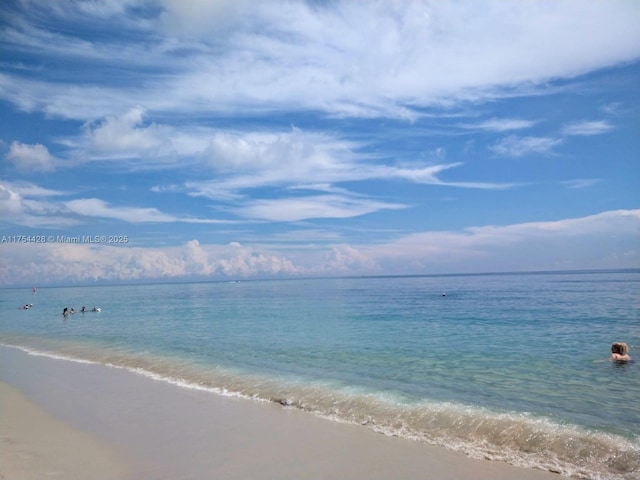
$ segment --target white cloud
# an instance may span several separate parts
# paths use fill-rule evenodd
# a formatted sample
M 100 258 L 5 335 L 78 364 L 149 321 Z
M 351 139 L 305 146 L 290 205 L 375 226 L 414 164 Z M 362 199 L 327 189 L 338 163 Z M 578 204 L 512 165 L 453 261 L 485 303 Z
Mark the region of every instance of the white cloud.
M 232 224 L 240 222 L 230 220 L 177 216 L 164 213 L 155 208 L 145 208 L 125 206 L 113 206 L 98 198 L 82 198 L 64 201 L 54 197 L 67 196 L 73 192 L 52 190 L 28 183 L 17 183 L 0 181 L 0 209 L 3 213 L 1 220 L 6 223 L 32 227 L 57 228 L 85 223 L 88 217 L 120 220 L 130 223 L 174 223 L 215 224 Z
M 562 127 L 561 133 L 566 136 L 586 136 L 599 135 L 608 132 L 614 128 L 609 122 L 601 120 L 602 121 L 585 121 L 568 124 Z
M 493 118 L 474 124 L 463 124 L 462 127 L 465 128 L 482 130 L 496 132 L 502 132 L 514 130 L 518 130 L 530 128 L 535 125 L 536 121 L 508 118 Z
M 220 183 L 228 188 L 243 188 L 267 185 L 282 185 L 306 182 L 310 179 L 323 183 L 329 183 L 364 180 L 374 178 L 400 178 L 421 183 L 439 183 L 435 175 L 443 170 L 459 166 L 459 164 L 425 166 L 417 164 L 411 168 L 367 164 L 363 160 L 368 160 L 368 156 L 354 152 L 358 145 L 327 136 L 295 130 L 290 134 L 244 134 L 231 137 L 227 134 L 217 135 L 206 153 L 211 156 L 214 167 L 222 172 L 232 171 L 235 175 Z
M 248 15 L 256 6 L 255 2 L 248 0 L 192 0 L 186 3 L 179 0 L 160 0 L 165 10 L 160 17 L 161 26 L 168 31 L 177 35 L 185 35 L 197 37 L 207 36 L 214 32 L 227 31 L 244 16 Z
M 560 183 L 568 188 L 575 189 L 587 188 L 592 186 L 598 183 L 602 182 L 602 179 L 594 178 L 590 178 L 586 179 L 575 179 L 561 182 Z
M 46 147 L 40 144 L 29 145 L 15 141 L 11 143 L 9 151 L 5 156 L 19 171 L 26 172 L 50 172 L 55 170 L 58 161 L 55 157 L 51 155 Z
M 247 173 L 253 176 L 263 177 L 269 183 L 278 183 L 283 179 L 301 181 L 307 181 L 313 173 L 328 181 L 354 169 L 357 163 L 356 156 L 353 152 L 359 145 L 333 136 L 304 131 L 295 128 L 288 132 L 236 132 L 220 131 L 214 132 L 203 155 L 209 165 L 221 173 L 232 172 L 236 174 Z
M 69 83 L 50 84 L 45 81 L 35 79 L 33 74 L 29 79 L 0 72 L 0 97 L 16 106 L 19 110 L 29 112 L 42 112 L 51 116 L 74 119 L 82 121 L 111 114 L 116 114 L 129 107 L 131 91 L 126 91 L 106 86 L 98 86 L 76 85 Z
M 319 195 L 281 199 L 259 200 L 250 201 L 247 205 L 234 209 L 237 214 L 244 217 L 255 219 L 261 219 L 273 221 L 296 221 L 308 219 L 327 218 L 348 218 L 363 215 L 384 209 L 401 209 L 407 207 L 404 205 L 380 202 L 368 199 L 356 198 L 340 195 Z
M 588 2 L 569 0 L 554 3 L 489 1 L 481 3 L 444 1 L 388 2 L 343 2 L 315 3 L 280 1 L 250 2 L 183 2 L 164 0 L 164 12 L 159 17 L 133 17 L 130 10 L 121 6 L 102 13 L 99 8 L 82 17 L 84 3 L 65 3 L 65 9 L 41 3 L 37 13 L 59 21 L 86 22 L 85 26 L 101 28 L 106 17 L 114 28 L 111 35 L 98 43 L 45 29 L 29 19 L 16 18 L 4 32 L 10 44 L 27 52 L 88 62 L 95 66 L 129 66 L 129 83 L 83 82 L 81 77 L 53 82 L 19 77 L 13 72 L 0 75 L 1 97 L 23 108 L 82 120 L 120 114 L 133 104 L 141 104 L 154 111 L 178 113 L 269 111 L 273 109 L 322 111 L 341 116 L 384 116 L 413 119 L 421 114 L 411 108 L 489 99 L 518 93 L 557 78 L 572 78 L 591 71 L 639 59 L 640 7 L 633 1 Z
M 45 189 L 32 184 L 22 183 L 0 182 L 0 209 L 3 213 L 1 220 L 8 223 L 32 227 L 59 227 L 75 225 L 77 221 L 66 216 L 64 209 L 59 203 L 48 198 L 64 194 L 61 192 Z
M 16 284 L 16 278 L 29 283 L 50 283 L 160 279 L 198 278 L 215 275 L 220 277 L 243 278 L 254 276 L 297 274 L 296 270 L 288 259 L 280 255 L 257 251 L 239 244 L 216 246 L 203 246 L 195 239 L 181 246 L 160 248 L 118 247 L 103 245 L 48 243 L 39 245 L 35 248 L 25 244 L 0 244 L 0 254 L 7 259 L 7 268 L 0 271 L 0 285 Z
M 315 245 L 311 243 L 248 246 L 235 242 L 225 245 L 204 245 L 194 239 L 180 246 L 163 248 L 124 246 L 65 244 L 26 245 L 9 243 L 0 245 L 4 265 L 0 273 L 0 285 L 15 285 L 17 277 L 23 283 L 56 284 L 67 282 L 194 278 L 233 278 L 272 275 L 286 276 L 305 275 L 395 273 L 422 273 L 516 271 L 551 269 L 610 268 L 639 268 L 640 252 L 636 241 L 640 234 L 640 210 L 617 210 L 584 217 L 546 222 L 534 222 L 500 226 L 473 227 L 458 231 L 441 231 L 417 233 L 384 243 L 353 245 Z
M 80 139 L 66 139 L 66 145 L 75 152 L 73 156 L 76 161 L 127 161 L 135 158 L 139 163 L 126 165 L 131 168 L 161 169 L 197 164 L 211 169 L 212 180 L 206 180 L 207 173 L 201 174 L 202 180 L 188 181 L 183 185 L 156 185 L 151 189 L 156 192 L 182 191 L 192 196 L 201 196 L 220 201 L 236 202 L 243 199 L 247 190 L 263 187 L 290 187 L 308 183 L 311 178 L 316 185 L 324 183 L 323 191 L 327 188 L 335 189 L 334 184 L 372 180 L 403 180 L 416 183 L 444 185 L 461 188 L 490 189 L 507 189 L 517 185 L 486 182 L 448 182 L 439 178 L 440 172 L 462 166 L 460 162 L 444 164 L 433 164 L 429 162 L 403 162 L 397 165 L 383 165 L 372 153 L 365 153 L 367 145 L 364 141 L 357 142 L 347 140 L 338 135 L 292 128 L 284 131 L 271 130 L 255 131 L 226 130 L 187 125 L 179 128 L 155 123 L 144 125 L 145 108 L 137 107 L 120 116 L 107 118 L 97 124 L 87 124 Z M 440 148 L 434 155 L 437 161 L 445 156 Z
M 139 163 L 127 167 L 154 169 L 190 165 L 198 163 L 211 169 L 212 180 L 187 181 L 184 185 L 156 185 L 151 189 L 157 193 L 186 191 L 191 196 L 202 196 L 221 201 L 237 201 L 243 199 L 244 191 L 260 187 L 294 187 L 301 184 L 309 184 L 309 179 L 313 179 L 315 185 L 325 185 L 317 190 L 336 189 L 335 184 L 376 179 L 389 180 L 398 179 L 416 183 L 444 185 L 461 188 L 498 189 L 512 188 L 516 185 L 485 182 L 448 182 L 439 178 L 440 172 L 462 166 L 462 163 L 435 164 L 423 162 L 406 162 L 396 165 L 383 165 L 370 153 L 363 153 L 367 143 L 347 140 L 337 135 L 291 128 L 287 131 L 245 131 L 213 129 L 195 126 L 176 127 L 154 123 L 143 125 L 147 110 L 137 106 L 120 116 L 108 117 L 99 122 L 85 125 L 82 136 L 64 140 L 65 145 L 72 151 L 73 163 L 88 161 L 127 161 L 135 158 Z M 445 157 L 440 148 L 435 155 L 436 159 Z
M 254 188 L 269 186 L 297 187 L 305 184 L 306 188 L 324 191 L 335 191 L 334 183 L 357 182 L 374 179 L 391 180 L 395 179 L 424 184 L 446 185 L 462 188 L 498 189 L 511 188 L 514 184 L 498 184 L 474 182 L 449 182 L 441 180 L 438 175 L 443 171 L 458 167 L 463 163 L 437 164 L 414 162 L 397 165 L 383 165 L 369 154 L 362 153 L 364 145 L 348 141 L 336 136 L 305 131 L 295 128 L 288 132 L 240 132 L 218 131 L 213 134 L 202 157 L 213 168 L 215 180 L 189 181 L 185 186 L 190 195 L 220 200 L 242 200 L 242 191 Z M 333 209 L 328 205 L 326 211 Z
M 590 136 L 602 134 L 610 131 L 613 127 L 608 121 L 583 121 L 566 124 L 560 130 L 560 137 L 545 137 L 523 136 L 512 135 L 500 140 L 489 147 L 489 150 L 498 155 L 504 156 L 517 157 L 538 154 L 549 154 L 553 153 L 553 149 L 564 141 L 563 137 L 576 136 Z
M 100 155 L 109 155 L 113 156 L 123 155 L 128 157 L 135 156 L 153 156 L 157 158 L 158 154 L 166 155 L 171 149 L 170 137 L 174 134 L 172 128 L 153 124 L 146 126 L 142 126 L 146 111 L 141 107 L 136 107 L 117 117 L 110 116 L 97 126 L 87 126 L 87 134 L 90 140 L 90 147 L 92 151 Z
M 620 102 L 612 102 L 604 104 L 601 108 L 602 112 L 603 112 L 608 115 L 615 115 L 620 114 L 623 110 L 624 112 L 624 107 L 622 103 Z
M 94 198 L 88 198 L 84 199 L 77 199 L 64 202 L 63 204 L 67 211 L 73 214 L 88 217 L 107 218 L 121 220 L 130 223 L 172 223 L 176 222 L 189 223 L 229 224 L 237 222 L 227 220 L 207 219 L 176 216 L 164 213 L 155 208 L 128 207 L 118 207 L 110 205 L 106 202 L 100 199 Z
M 358 249 L 348 245 L 337 245 L 332 247 L 325 255 L 322 263 L 319 267 L 315 274 L 349 275 L 355 272 L 361 272 L 376 273 L 381 270 L 375 259 Z
M 18 191 L 11 189 L 7 186 L 0 184 L 0 205 L 2 205 L 2 211 L 7 215 L 14 215 L 22 212 L 24 208 L 23 203 L 22 197 Z
M 19 182 L 6 182 L 2 181 L 0 184 L 1 188 L 12 190 L 19 193 L 21 195 L 27 197 L 54 197 L 68 194 L 68 192 L 56 190 L 47 189 L 31 183 Z
M 562 143 L 563 140 L 559 138 L 547 137 L 518 136 L 512 135 L 497 142 L 488 148 L 496 154 L 503 156 L 518 157 L 530 155 L 546 155 L 551 153 L 554 147 Z
M 268 186 L 272 187 L 289 186 L 305 183 L 311 180 L 328 184 L 366 178 L 368 167 L 364 162 L 368 156 L 356 154 L 359 145 L 334 136 L 304 131 L 295 128 L 288 132 L 245 132 L 215 131 L 210 137 L 208 145 L 199 157 L 212 169 L 214 180 L 193 181 L 185 183 L 187 190 L 194 196 L 203 196 L 219 200 L 232 200 L 241 198 L 241 192 L 248 189 Z
M 65 207 L 71 212 L 79 215 L 91 217 L 112 218 L 132 223 L 147 222 L 173 222 L 177 219 L 170 215 L 165 214 L 154 208 L 115 207 L 109 206 L 105 201 L 95 198 L 79 199 L 68 201 L 64 203 Z
M 300 3 L 288 4 L 286 9 L 262 3 L 242 18 L 252 30 L 246 32 L 238 22 L 225 44 L 227 54 L 199 71 L 179 79 L 175 90 L 239 105 L 252 104 L 269 106 L 275 103 L 293 105 L 297 108 L 318 108 L 338 114 L 371 116 L 375 115 L 402 116 L 412 114 L 404 106 L 411 104 L 426 105 L 454 99 L 469 99 L 498 93 L 494 88 L 526 82 L 539 82 L 552 78 L 574 76 L 611 62 L 615 63 L 638 57 L 640 50 L 636 44 L 638 9 L 627 3 L 584 5 L 580 2 L 561 2 L 550 8 L 545 4 L 514 2 L 490 2 L 481 6 L 471 3 L 437 2 L 336 2 L 323 7 L 313 7 Z M 598 29 L 605 38 L 591 34 L 594 28 L 604 23 L 618 28 Z M 268 29 L 256 28 L 267 23 Z
M 598 268 L 638 268 L 640 264 L 640 250 L 637 245 L 637 240 L 640 236 L 640 210 L 617 210 L 585 217 L 546 222 L 534 222 L 500 226 L 469 227 L 461 231 L 416 233 L 385 244 L 359 248 L 375 260 L 387 272 L 409 273 L 418 271 L 451 272 L 477 272 L 527 270 Z

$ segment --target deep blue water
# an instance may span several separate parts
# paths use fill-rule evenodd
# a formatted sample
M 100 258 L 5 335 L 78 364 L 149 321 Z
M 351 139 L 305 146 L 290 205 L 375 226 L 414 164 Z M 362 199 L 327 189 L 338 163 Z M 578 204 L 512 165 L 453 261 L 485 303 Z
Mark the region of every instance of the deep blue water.
M 384 432 L 440 444 L 469 453 L 593 478 L 637 478 L 640 474 L 640 362 L 620 365 L 608 361 L 612 341 L 628 342 L 631 355 L 640 361 L 640 271 L 608 272 L 250 281 L 239 282 L 55 288 L 3 290 L 0 297 L 0 343 L 35 351 L 121 366 L 183 385 L 278 402 L 341 421 L 358 422 Z M 79 308 L 101 306 L 102 312 L 61 315 L 64 306 Z M 28 311 L 18 308 L 25 303 L 34 303 Z

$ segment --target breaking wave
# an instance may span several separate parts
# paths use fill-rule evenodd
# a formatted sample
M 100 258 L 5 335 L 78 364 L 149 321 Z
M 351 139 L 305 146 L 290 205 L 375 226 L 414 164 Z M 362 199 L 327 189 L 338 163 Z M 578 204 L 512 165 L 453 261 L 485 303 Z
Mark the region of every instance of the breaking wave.
M 284 379 L 249 374 L 232 369 L 200 364 L 180 358 L 101 350 L 92 345 L 37 342 L 37 346 L 27 346 L 2 339 L 2 345 L 18 348 L 30 354 L 77 362 L 98 364 L 124 369 L 158 381 L 168 382 L 180 387 L 280 404 L 286 408 L 296 408 L 334 421 L 357 424 L 386 435 L 397 436 L 446 447 L 474 457 L 506 462 L 517 466 L 542 469 L 577 478 L 592 479 L 631 480 L 640 478 L 640 441 L 638 437 L 631 439 L 612 433 L 594 430 L 522 412 L 500 412 L 476 406 L 413 399 L 391 392 L 374 392 L 343 384 L 310 382 L 301 379 Z

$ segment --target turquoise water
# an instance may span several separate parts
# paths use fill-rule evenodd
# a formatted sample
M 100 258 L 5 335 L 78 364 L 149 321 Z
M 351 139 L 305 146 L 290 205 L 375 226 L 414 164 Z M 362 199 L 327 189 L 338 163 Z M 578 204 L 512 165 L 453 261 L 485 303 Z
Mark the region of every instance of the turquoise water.
M 631 356 L 640 359 L 640 271 L 611 272 L 327 279 L 58 288 L 40 288 L 35 295 L 30 290 L 4 289 L 0 298 L 0 343 L 22 347 L 28 351 L 111 364 L 188 387 L 276 402 L 336 420 L 359 423 L 382 432 L 442 445 L 470 454 L 587 478 L 640 478 L 640 361 L 620 365 L 607 361 L 612 341 L 628 342 Z M 100 306 L 102 311 L 62 316 L 62 307 Z M 34 303 L 28 311 L 18 308 L 25 303 Z

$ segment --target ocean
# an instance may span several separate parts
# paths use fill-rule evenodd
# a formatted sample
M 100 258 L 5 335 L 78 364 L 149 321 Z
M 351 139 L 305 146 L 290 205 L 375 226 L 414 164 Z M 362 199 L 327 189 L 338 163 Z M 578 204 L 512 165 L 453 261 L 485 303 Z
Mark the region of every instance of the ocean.
M 443 446 L 479 458 L 486 458 L 526 467 L 541 468 L 584 479 L 640 479 L 640 270 L 615 271 L 275 280 L 107 286 L 64 287 L 29 289 L 4 288 L 0 293 L 0 345 L 20 348 L 34 354 L 109 365 L 174 384 L 178 388 L 192 388 L 300 409 L 333 421 L 355 423 L 382 433 Z M 608 361 L 613 341 L 627 342 L 634 362 L 618 364 Z M 63 307 L 74 308 L 76 313 L 64 317 Z

